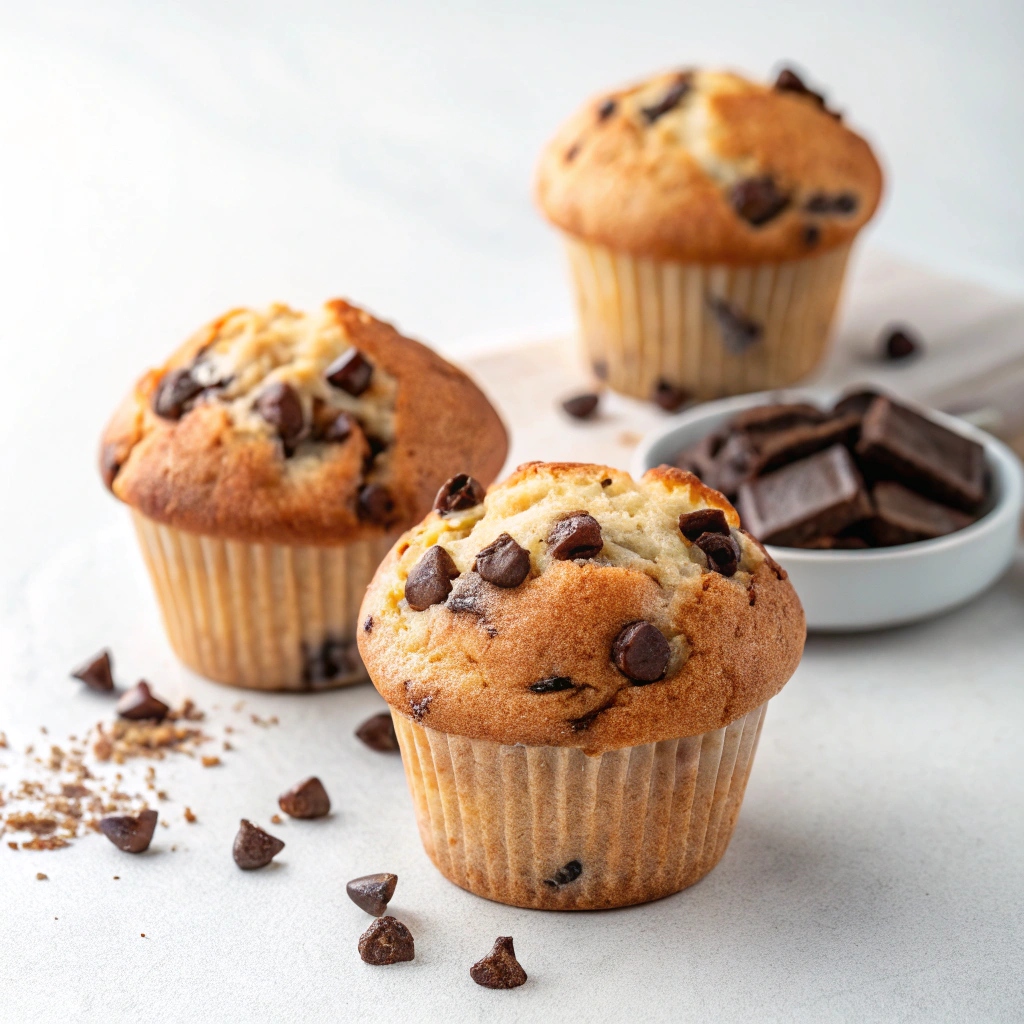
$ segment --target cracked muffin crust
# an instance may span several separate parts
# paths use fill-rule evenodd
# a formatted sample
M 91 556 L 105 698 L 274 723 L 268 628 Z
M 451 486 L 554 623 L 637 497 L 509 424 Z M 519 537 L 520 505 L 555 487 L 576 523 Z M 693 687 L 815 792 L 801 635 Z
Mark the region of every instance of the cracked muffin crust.
M 803 610 L 783 570 L 740 527 L 739 516 L 725 498 L 685 471 L 662 466 L 635 482 L 624 472 L 596 465 L 530 463 L 520 467 L 481 502 L 450 510 L 441 492 L 438 509 L 400 539 L 378 570 L 362 604 L 359 649 L 373 682 L 395 713 L 444 733 L 511 744 L 576 747 L 594 753 L 705 733 L 722 727 L 756 709 L 781 689 L 800 661 L 805 633 Z

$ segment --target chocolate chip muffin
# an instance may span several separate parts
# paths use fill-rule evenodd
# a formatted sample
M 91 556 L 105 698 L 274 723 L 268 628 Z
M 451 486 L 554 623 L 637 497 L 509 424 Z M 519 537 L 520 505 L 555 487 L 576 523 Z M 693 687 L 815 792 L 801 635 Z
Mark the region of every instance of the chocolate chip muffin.
M 723 855 L 735 824 L 767 702 L 788 680 L 800 659 L 805 633 L 803 610 L 783 570 L 741 528 L 733 506 L 687 471 L 660 466 L 635 483 L 627 474 L 604 466 L 530 463 L 484 497 L 482 488 L 440 494 L 433 513 L 402 537 L 379 568 L 363 602 L 359 646 L 371 678 L 391 708 L 425 849 L 446 877 L 481 896 L 520 906 L 573 909 L 619 906 L 662 897 L 699 880 Z
M 101 441 L 101 470 L 107 487 L 130 508 L 174 650 L 191 669 L 220 682 L 263 689 L 305 689 L 341 685 L 365 677 L 355 644 L 357 610 L 368 581 L 397 535 L 425 515 L 440 484 L 460 471 L 489 482 L 504 462 L 508 442 L 500 418 L 471 379 L 428 349 L 346 301 L 336 300 L 308 315 L 278 304 L 264 311 L 233 309 L 187 341 L 162 368 L 145 373 L 116 412 Z
M 574 278 L 583 344 L 594 370 L 616 389 L 643 399 L 666 392 L 703 399 L 790 384 L 809 373 L 823 355 L 852 242 L 879 204 L 883 177 L 870 146 L 793 71 L 785 69 L 770 87 L 724 72 L 681 70 L 595 97 L 560 129 L 543 154 L 536 179 L 536 198 L 546 217 L 564 233 Z

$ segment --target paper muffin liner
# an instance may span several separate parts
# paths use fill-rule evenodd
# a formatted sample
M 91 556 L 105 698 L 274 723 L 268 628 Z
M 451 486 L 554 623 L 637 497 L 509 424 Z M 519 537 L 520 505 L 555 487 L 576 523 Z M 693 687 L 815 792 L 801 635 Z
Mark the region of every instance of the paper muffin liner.
M 395 540 L 395 535 L 332 547 L 245 543 L 189 533 L 159 523 L 133 510 L 133 519 L 172 648 L 183 663 L 201 675 L 225 684 L 263 690 L 311 690 L 347 685 L 367 678 L 356 647 L 357 617 L 362 597 L 375 571 Z
M 672 894 L 698 881 L 720 861 L 734 830 L 767 705 L 763 705 L 724 728 L 701 735 L 624 748 L 592 757 L 573 747 L 506 745 L 439 732 L 392 713 L 424 848 L 437 867 L 452 882 L 478 895 L 514 906 L 545 909 L 599 909 L 642 903 Z
M 664 380 L 702 399 L 787 386 L 808 375 L 823 358 L 842 285 L 850 244 L 804 259 L 751 266 L 706 265 L 641 258 L 565 236 L 574 283 L 584 356 L 592 366 L 604 369 L 608 384 L 616 390 L 647 401 L 659 380 Z M 759 339 L 727 337 L 715 308 L 724 301 L 730 310 L 761 328 Z

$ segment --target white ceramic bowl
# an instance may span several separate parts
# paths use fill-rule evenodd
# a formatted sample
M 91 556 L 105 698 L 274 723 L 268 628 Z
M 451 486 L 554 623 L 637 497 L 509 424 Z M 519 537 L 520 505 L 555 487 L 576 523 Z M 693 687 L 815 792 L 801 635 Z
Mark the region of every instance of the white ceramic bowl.
M 1019 533 L 1024 487 L 1024 472 L 1015 454 L 1000 441 L 963 421 L 932 410 L 922 410 L 937 422 L 984 445 L 992 489 L 988 509 L 973 525 L 945 537 L 893 547 L 865 550 L 810 550 L 769 546 L 771 555 L 786 568 L 805 609 L 809 629 L 821 631 L 857 631 L 901 625 L 940 614 L 979 595 L 1003 574 L 1013 559 Z M 755 393 L 702 404 L 673 418 L 665 427 L 648 435 L 638 448 L 632 469 L 636 476 L 657 465 L 672 462 L 677 453 L 712 432 L 741 410 L 770 402 L 808 401 L 827 408 L 836 396 L 829 392 L 790 388 L 784 391 Z

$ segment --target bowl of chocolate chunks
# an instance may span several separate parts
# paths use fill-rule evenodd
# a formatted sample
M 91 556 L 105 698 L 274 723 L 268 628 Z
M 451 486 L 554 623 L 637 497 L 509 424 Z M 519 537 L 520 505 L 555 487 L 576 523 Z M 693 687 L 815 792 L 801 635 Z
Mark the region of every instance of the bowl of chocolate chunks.
M 637 450 L 634 474 L 664 463 L 689 470 L 734 502 L 744 529 L 762 541 L 771 555 L 787 570 L 805 608 L 809 630 L 856 631 L 891 627 L 929 618 L 970 600 L 994 583 L 1012 563 L 1019 534 L 1024 485 L 1024 472 L 1017 457 L 999 440 L 961 420 L 868 388 L 859 388 L 840 393 L 799 389 L 751 394 L 702 404 L 676 417 L 671 424 L 648 436 Z

